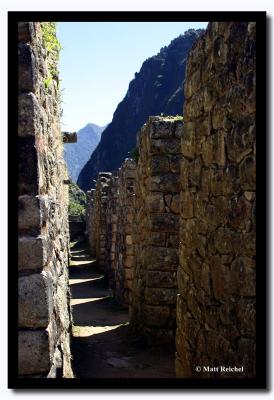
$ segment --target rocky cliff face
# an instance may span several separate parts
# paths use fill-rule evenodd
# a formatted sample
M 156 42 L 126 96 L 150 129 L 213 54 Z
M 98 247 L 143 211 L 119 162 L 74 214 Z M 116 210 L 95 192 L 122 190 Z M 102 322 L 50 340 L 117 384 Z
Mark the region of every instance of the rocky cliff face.
M 77 132 L 77 143 L 69 143 L 65 144 L 64 149 L 64 157 L 66 161 L 69 175 L 73 182 L 77 181 L 79 174 L 98 144 L 101 138 L 101 134 L 105 128 L 92 123 L 88 123 L 88 124 Z
M 166 115 L 173 115 L 182 114 L 182 110 L 184 101 L 183 88 L 186 61 L 188 53 L 196 39 L 202 34 L 203 30 L 188 30 L 185 34 L 180 36 L 172 41 L 169 46 L 162 48 L 158 54 L 150 58 L 144 62 L 139 73 L 135 73 L 135 78 L 130 82 L 128 90 L 125 97 L 118 106 L 114 114 L 112 121 L 103 133 L 99 144 L 84 167 L 79 176 L 77 184 L 84 190 L 87 190 L 93 186 L 93 179 L 96 179 L 99 171 L 113 171 L 119 167 L 130 150 L 136 146 L 136 134 L 141 127 L 146 121 L 150 115 L 158 115 L 162 113 Z

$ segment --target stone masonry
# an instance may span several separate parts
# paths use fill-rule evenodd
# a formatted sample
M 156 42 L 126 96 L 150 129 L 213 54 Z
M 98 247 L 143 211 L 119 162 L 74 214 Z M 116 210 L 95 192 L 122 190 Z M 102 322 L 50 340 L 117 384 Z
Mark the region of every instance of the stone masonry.
M 175 334 L 175 314 L 177 287 L 176 277 L 178 264 L 178 244 L 180 201 L 180 167 L 181 151 L 180 140 L 182 129 L 182 117 L 150 117 L 148 121 L 143 127 L 138 136 L 139 156 L 137 168 L 135 191 L 135 266 L 133 273 L 133 283 L 131 315 L 131 321 L 139 333 L 150 343 L 156 344 L 173 342 Z
M 256 357 L 255 326 L 256 305 L 255 266 L 255 195 L 256 185 L 255 162 L 256 147 L 255 134 L 255 84 L 256 80 L 255 57 L 255 23 L 220 23 L 214 22 L 209 25 L 204 37 L 197 41 L 189 55 L 186 74 L 183 134 L 181 140 L 182 158 L 181 171 L 181 181 L 182 187 L 180 204 L 181 214 L 178 279 L 179 295 L 177 301 L 177 325 L 176 344 L 177 348 L 176 373 L 178 377 L 254 377 Z M 243 373 L 233 374 L 208 371 L 195 372 L 195 365 L 206 366 L 243 366 Z
M 72 378 L 70 346 L 71 317 L 69 308 L 68 265 L 69 234 L 68 227 L 68 190 L 64 182 L 67 178 L 63 155 L 63 147 L 59 121 L 58 91 L 57 78 L 53 77 L 52 82 L 47 86 L 45 81 L 49 74 L 48 65 L 48 57 L 43 40 L 40 23 L 22 22 L 18 24 L 19 89 L 18 100 L 18 144 L 19 148 L 18 183 L 18 202 L 19 210 L 18 229 L 19 235 L 18 250 L 19 272 L 18 291 L 19 303 L 18 326 L 19 370 L 17 374 L 21 377 L 59 377 Z
M 116 298 L 120 304 L 127 305 L 131 302 L 131 298 L 132 280 L 134 263 L 133 244 L 133 223 L 135 210 L 134 209 L 134 186 L 136 167 L 134 160 L 128 158 L 123 163 L 118 172 L 116 203 L 116 219 L 115 244 L 113 258 L 114 282 L 114 293 Z
M 117 204 L 118 190 L 117 192 L 118 176 L 114 173 L 113 173 L 109 182 L 108 193 L 108 200 L 106 208 L 106 256 L 107 262 L 105 273 L 107 279 L 110 287 L 114 294 L 116 286 L 115 261 L 115 254 L 117 234 L 117 223 L 118 219 L 117 210 Z
M 90 252 L 92 257 L 95 257 L 95 231 L 94 226 L 95 228 L 94 219 L 94 203 L 95 189 L 91 189 L 90 191 L 87 191 L 86 210 L 86 232 L 88 237 Z
M 96 183 L 96 187 L 94 197 L 93 211 L 94 231 L 94 240 L 95 256 L 97 260 L 99 266 L 104 272 L 106 269 L 108 264 L 107 251 L 107 228 L 106 211 L 108 200 L 109 186 L 111 182 L 112 174 L 107 172 L 100 172 Z
M 97 181 L 96 190 L 90 205 L 89 221 L 94 221 L 89 230 L 94 238 L 97 260 L 104 263 L 111 286 L 117 299 L 129 305 L 130 319 L 137 332 L 145 338 L 150 345 L 176 342 L 176 374 L 178 378 L 235 377 L 254 377 L 256 360 L 256 283 L 255 219 L 256 199 L 256 166 L 255 90 L 256 84 L 255 53 L 255 23 L 211 22 L 203 36 L 195 43 L 188 58 L 185 88 L 184 123 L 181 117 L 150 117 L 138 135 L 139 159 L 136 168 L 131 161 L 126 160 L 117 174 L 102 173 Z M 217 369 L 196 371 L 195 366 L 231 367 L 243 367 L 243 373 L 232 374 Z
M 134 263 L 132 225 L 134 212 L 133 208 L 134 192 L 133 188 L 135 176 L 136 163 L 131 159 L 126 159 L 117 173 L 100 173 L 96 185 L 96 189 L 88 192 L 87 201 L 87 227 L 91 251 L 96 258 L 98 263 L 101 267 L 117 301 L 122 305 L 128 306 L 132 284 L 133 267 Z

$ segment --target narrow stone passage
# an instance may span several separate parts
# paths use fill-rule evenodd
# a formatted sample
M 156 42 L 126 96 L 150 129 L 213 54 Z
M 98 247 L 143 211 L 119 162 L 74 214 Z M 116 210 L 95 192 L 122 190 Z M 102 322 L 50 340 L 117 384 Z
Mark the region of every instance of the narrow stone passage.
M 128 311 L 120 307 L 112 296 L 111 292 L 103 275 L 98 269 L 95 260 L 90 258 L 87 250 L 83 244 L 75 243 L 71 249 L 72 258 L 70 268 L 70 287 L 72 296 L 71 303 L 74 323 L 73 327 L 72 350 L 73 359 L 72 364 L 76 378 L 175 378 L 174 365 L 174 346 L 163 346 L 159 352 L 159 347 L 148 347 L 141 339 L 136 337 L 132 331 L 129 322 Z

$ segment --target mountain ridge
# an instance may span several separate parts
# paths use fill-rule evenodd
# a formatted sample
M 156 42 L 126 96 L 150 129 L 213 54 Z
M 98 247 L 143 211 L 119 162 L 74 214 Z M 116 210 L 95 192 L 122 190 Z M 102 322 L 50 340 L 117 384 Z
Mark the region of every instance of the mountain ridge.
M 68 172 L 70 177 L 72 181 L 76 183 L 80 172 L 85 164 L 88 160 L 98 144 L 100 142 L 101 134 L 107 125 L 103 127 L 93 123 L 88 123 L 77 132 L 77 143 L 68 143 L 64 144 L 64 157 L 67 164 Z
M 157 54 L 144 61 L 139 72 L 135 72 L 135 77 L 129 84 L 128 89 L 124 97 L 115 110 L 112 120 L 102 134 L 100 142 L 83 168 L 78 177 L 77 183 L 82 190 L 87 190 L 94 186 L 93 180 L 97 178 L 99 171 L 113 171 L 120 167 L 121 163 L 127 156 L 129 151 L 136 146 L 136 135 L 141 127 L 151 115 L 173 115 L 182 114 L 184 98 L 183 89 L 186 62 L 188 53 L 196 39 L 205 31 L 201 29 L 197 30 L 191 29 L 171 41 L 169 45 L 161 48 Z

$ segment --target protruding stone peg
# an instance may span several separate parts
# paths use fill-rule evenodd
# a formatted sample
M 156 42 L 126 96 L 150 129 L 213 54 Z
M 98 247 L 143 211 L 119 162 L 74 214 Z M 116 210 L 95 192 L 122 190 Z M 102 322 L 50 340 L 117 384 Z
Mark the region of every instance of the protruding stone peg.
M 77 133 L 75 132 L 62 132 L 63 142 L 64 143 L 76 143 L 77 141 Z

